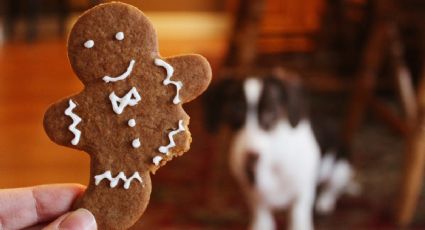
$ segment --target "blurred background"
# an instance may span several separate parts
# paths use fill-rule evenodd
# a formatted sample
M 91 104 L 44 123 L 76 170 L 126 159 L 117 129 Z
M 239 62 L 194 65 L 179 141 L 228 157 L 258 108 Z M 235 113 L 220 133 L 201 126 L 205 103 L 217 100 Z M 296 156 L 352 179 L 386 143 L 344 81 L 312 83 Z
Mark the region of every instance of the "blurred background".
M 410 229 L 425 229 L 425 195 L 423 190 L 425 158 L 425 128 L 424 124 L 425 92 L 424 44 L 425 38 L 425 2 L 420 0 L 164 0 L 129 0 L 123 1 L 141 8 L 151 20 L 158 32 L 161 55 L 166 56 L 184 53 L 200 53 L 210 60 L 214 75 L 213 84 L 219 82 L 224 76 L 280 66 L 299 72 L 310 92 L 313 115 L 331 118 L 330 126 L 337 127 L 344 143 L 350 150 L 352 163 L 363 188 L 362 194 L 357 197 L 342 197 L 332 215 L 315 217 L 316 229 L 394 229 L 400 226 Z M 73 73 L 67 59 L 65 38 L 79 14 L 102 1 L 74 0 L 1 0 L 0 7 L 0 189 L 51 183 L 88 183 L 89 158 L 86 153 L 58 146 L 49 140 L 42 127 L 43 114 L 50 103 L 82 89 L 82 85 Z M 206 132 L 201 98 L 184 106 L 191 117 L 192 145 L 190 152 L 170 162 L 153 176 L 153 190 L 150 203 L 146 213 L 134 229 L 246 229 L 249 221 L 249 213 L 241 192 L 229 173 L 228 158 L 229 132 L 223 129 L 217 136 Z M 276 213 L 279 229 L 284 228 L 286 221 L 285 214 Z

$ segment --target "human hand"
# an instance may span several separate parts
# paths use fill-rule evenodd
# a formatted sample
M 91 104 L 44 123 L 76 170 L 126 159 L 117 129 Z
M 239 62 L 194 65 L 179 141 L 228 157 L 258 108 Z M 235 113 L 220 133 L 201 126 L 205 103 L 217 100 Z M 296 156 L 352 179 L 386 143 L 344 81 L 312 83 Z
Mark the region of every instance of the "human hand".
M 58 229 L 77 230 L 93 230 L 97 229 L 95 218 L 87 209 L 79 209 L 74 211 L 70 211 L 71 207 L 74 202 L 85 190 L 85 186 L 74 184 L 56 184 L 54 185 L 44 185 L 26 188 L 6 189 L 0 189 L 0 230 L 19 229 L 39 229 L 54 230 Z

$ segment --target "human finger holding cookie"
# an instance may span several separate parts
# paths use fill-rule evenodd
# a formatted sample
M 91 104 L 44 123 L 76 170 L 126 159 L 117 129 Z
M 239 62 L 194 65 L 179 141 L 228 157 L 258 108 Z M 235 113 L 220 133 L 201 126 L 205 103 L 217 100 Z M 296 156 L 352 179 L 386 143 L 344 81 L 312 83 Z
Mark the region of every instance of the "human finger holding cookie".
M 55 185 L 45 185 L 25 188 L 11 189 L 6 189 L 0 190 L 0 229 L 25 229 L 32 227 L 31 229 L 39 229 L 42 227 L 47 230 L 65 229 L 72 230 L 93 230 L 97 229 L 95 218 L 87 209 L 80 209 L 73 211 L 70 210 L 73 203 L 84 191 L 85 187 L 75 184 L 57 184 Z

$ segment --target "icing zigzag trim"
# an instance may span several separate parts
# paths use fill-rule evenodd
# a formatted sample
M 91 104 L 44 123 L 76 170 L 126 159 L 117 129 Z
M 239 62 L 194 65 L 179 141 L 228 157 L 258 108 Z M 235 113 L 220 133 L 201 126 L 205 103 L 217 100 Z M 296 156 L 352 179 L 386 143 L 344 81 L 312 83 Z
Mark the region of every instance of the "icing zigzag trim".
M 176 145 L 174 139 L 173 140 L 174 135 L 175 135 L 181 132 L 185 131 L 185 129 L 183 125 L 183 120 L 179 120 L 179 128 L 177 130 L 171 131 L 168 135 L 170 143 L 166 146 L 163 146 L 159 147 L 159 150 L 161 153 L 168 154 L 170 148 L 175 147 Z
M 76 127 L 82 120 L 79 116 L 74 113 L 73 114 L 73 109 L 76 108 L 76 105 L 70 98 L 69 102 L 69 106 L 65 111 L 65 115 L 66 115 L 72 118 L 73 122 L 68 128 L 74 135 L 74 137 L 72 141 L 70 142 L 74 145 L 77 145 L 79 142 L 81 134 L 81 131 L 76 128 Z
M 154 165 L 158 166 L 163 159 L 163 157 L 161 156 L 155 156 L 152 160 L 152 161 L 154 164 Z
M 155 65 L 163 67 L 166 70 L 167 74 L 166 78 L 163 82 L 164 85 L 167 85 L 172 84 L 176 86 L 176 95 L 173 100 L 174 105 L 175 104 L 179 104 L 181 101 L 179 95 L 179 93 L 182 87 L 183 87 L 183 83 L 180 81 L 172 81 L 171 79 L 172 75 L 173 77 L 174 71 L 173 67 L 166 62 L 162 60 L 157 58 L 154 62 L 155 62 Z
M 124 181 L 124 185 L 122 186 L 126 189 L 129 189 L 131 183 L 134 179 L 138 180 L 143 186 L 143 181 L 138 172 L 136 172 L 129 178 L 126 177 L 124 173 L 125 172 L 120 172 L 116 177 L 112 177 L 111 171 L 108 170 L 102 174 L 98 175 L 95 176 L 95 185 L 99 185 L 100 182 L 104 179 L 106 179 L 110 181 L 110 186 L 111 188 L 115 188 L 118 184 L 120 180 L 123 180 Z

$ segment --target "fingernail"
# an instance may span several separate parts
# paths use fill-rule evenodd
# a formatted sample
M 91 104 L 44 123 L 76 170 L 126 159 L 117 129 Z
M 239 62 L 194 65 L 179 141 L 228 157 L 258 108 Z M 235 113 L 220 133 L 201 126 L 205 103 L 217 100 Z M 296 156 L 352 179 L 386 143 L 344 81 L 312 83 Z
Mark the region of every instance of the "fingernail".
M 96 222 L 94 217 L 92 213 L 85 209 L 79 209 L 71 213 L 60 223 L 59 228 L 59 229 L 64 230 L 96 230 L 97 228 Z

